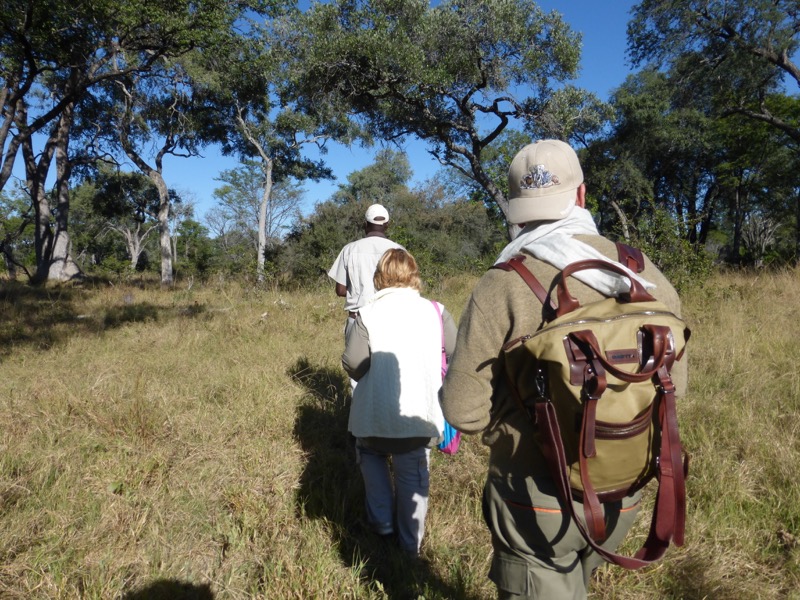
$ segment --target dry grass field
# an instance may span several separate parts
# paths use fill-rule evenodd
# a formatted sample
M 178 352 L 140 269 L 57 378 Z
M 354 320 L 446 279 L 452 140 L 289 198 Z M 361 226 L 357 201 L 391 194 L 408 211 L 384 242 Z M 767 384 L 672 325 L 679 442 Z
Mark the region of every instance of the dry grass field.
M 479 600 L 495 596 L 487 575 L 491 551 L 479 508 L 487 455 L 478 437 L 467 437 L 456 457 L 433 454 L 430 514 L 422 562 L 414 565 L 363 526 L 362 487 L 346 425 L 350 389 L 341 366 L 343 311 L 329 284 L 307 292 L 259 291 L 224 282 L 165 291 L 149 285 L 93 285 L 40 289 L 0 281 L 0 598 L 96 599 L 407 598 Z M 795 480 L 800 457 L 800 272 L 788 271 L 774 274 L 724 274 L 684 295 L 685 315 L 692 329 L 689 396 L 679 405 L 684 444 L 691 455 L 687 543 L 656 566 L 636 573 L 609 566 L 599 570 L 592 591 L 593 599 L 683 599 L 800 598 L 800 487 Z M 443 281 L 425 295 L 441 300 L 458 318 L 475 279 L 465 277 Z M 642 522 L 628 538 L 626 550 L 633 550 L 646 532 Z

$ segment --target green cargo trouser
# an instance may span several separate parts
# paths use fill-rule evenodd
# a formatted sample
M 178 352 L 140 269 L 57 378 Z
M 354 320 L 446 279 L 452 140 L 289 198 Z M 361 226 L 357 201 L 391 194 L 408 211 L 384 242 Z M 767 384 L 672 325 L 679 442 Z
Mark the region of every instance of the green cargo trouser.
M 494 554 L 489 577 L 497 586 L 499 599 L 581 600 L 586 598 L 592 572 L 605 561 L 588 545 L 571 519 L 570 515 L 561 509 L 552 481 L 548 479 L 511 479 L 489 478 L 484 489 L 483 504 L 484 517 L 491 532 Z M 614 551 L 633 523 L 638 512 L 640 495 L 637 493 L 618 502 L 604 504 L 608 538 L 602 546 Z M 576 503 L 576 513 L 582 516 L 583 506 Z

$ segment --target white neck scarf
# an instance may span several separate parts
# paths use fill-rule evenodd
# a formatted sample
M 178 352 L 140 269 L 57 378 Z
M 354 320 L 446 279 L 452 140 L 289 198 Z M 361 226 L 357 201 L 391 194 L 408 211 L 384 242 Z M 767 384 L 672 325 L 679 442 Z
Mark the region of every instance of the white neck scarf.
M 572 262 L 589 259 L 597 259 L 617 264 L 646 288 L 656 288 L 655 284 L 647 281 L 637 275 L 625 266 L 610 259 L 592 247 L 578 240 L 573 239 L 573 235 L 599 235 L 595 224 L 588 210 L 576 205 L 568 216 L 557 221 L 530 224 L 523 229 L 518 236 L 507 245 L 500 254 L 495 264 L 506 261 L 524 251 L 539 259 L 559 269 L 563 269 Z M 614 272 L 597 269 L 578 271 L 574 277 L 606 296 L 617 296 L 630 290 L 629 280 Z

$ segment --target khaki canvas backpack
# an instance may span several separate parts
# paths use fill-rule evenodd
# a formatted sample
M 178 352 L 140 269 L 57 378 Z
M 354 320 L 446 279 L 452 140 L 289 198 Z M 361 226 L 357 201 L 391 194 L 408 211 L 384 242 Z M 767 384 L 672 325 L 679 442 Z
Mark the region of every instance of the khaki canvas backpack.
M 683 320 L 671 312 L 615 263 L 598 260 L 585 260 L 567 265 L 556 282 L 557 305 L 523 263 L 525 257 L 519 256 L 495 267 L 516 271 L 552 313 L 539 330 L 507 343 L 503 349 L 508 380 L 518 401 L 535 422 L 539 442 L 564 505 L 589 544 L 606 560 L 634 570 L 661 558 L 671 542 L 682 546 L 685 526 L 685 478 L 689 462 L 683 458 L 679 436 L 674 387 L 670 374 L 674 362 L 681 359 L 690 333 Z M 634 557 L 619 556 L 600 547 L 607 535 L 601 503 L 621 499 L 643 487 L 654 478 L 659 480 L 649 537 Z M 568 290 L 568 277 L 580 270 L 596 268 L 615 272 L 630 279 L 631 291 L 622 298 L 608 298 L 581 306 Z M 582 502 L 585 524 L 574 512 L 572 499 Z

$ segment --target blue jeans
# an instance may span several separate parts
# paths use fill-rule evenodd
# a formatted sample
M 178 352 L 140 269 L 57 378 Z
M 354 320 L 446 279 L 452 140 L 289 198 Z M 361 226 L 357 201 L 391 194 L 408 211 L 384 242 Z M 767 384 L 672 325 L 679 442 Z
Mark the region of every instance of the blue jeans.
M 361 440 L 356 439 L 356 456 L 364 480 L 366 495 L 366 511 L 369 524 L 379 535 L 388 535 L 397 532 L 399 544 L 402 549 L 412 555 L 418 555 L 424 533 L 424 526 L 428 505 L 430 448 L 422 447 L 403 453 L 393 453 L 383 452 L 366 446 Z M 391 456 L 391 470 L 388 464 Z

